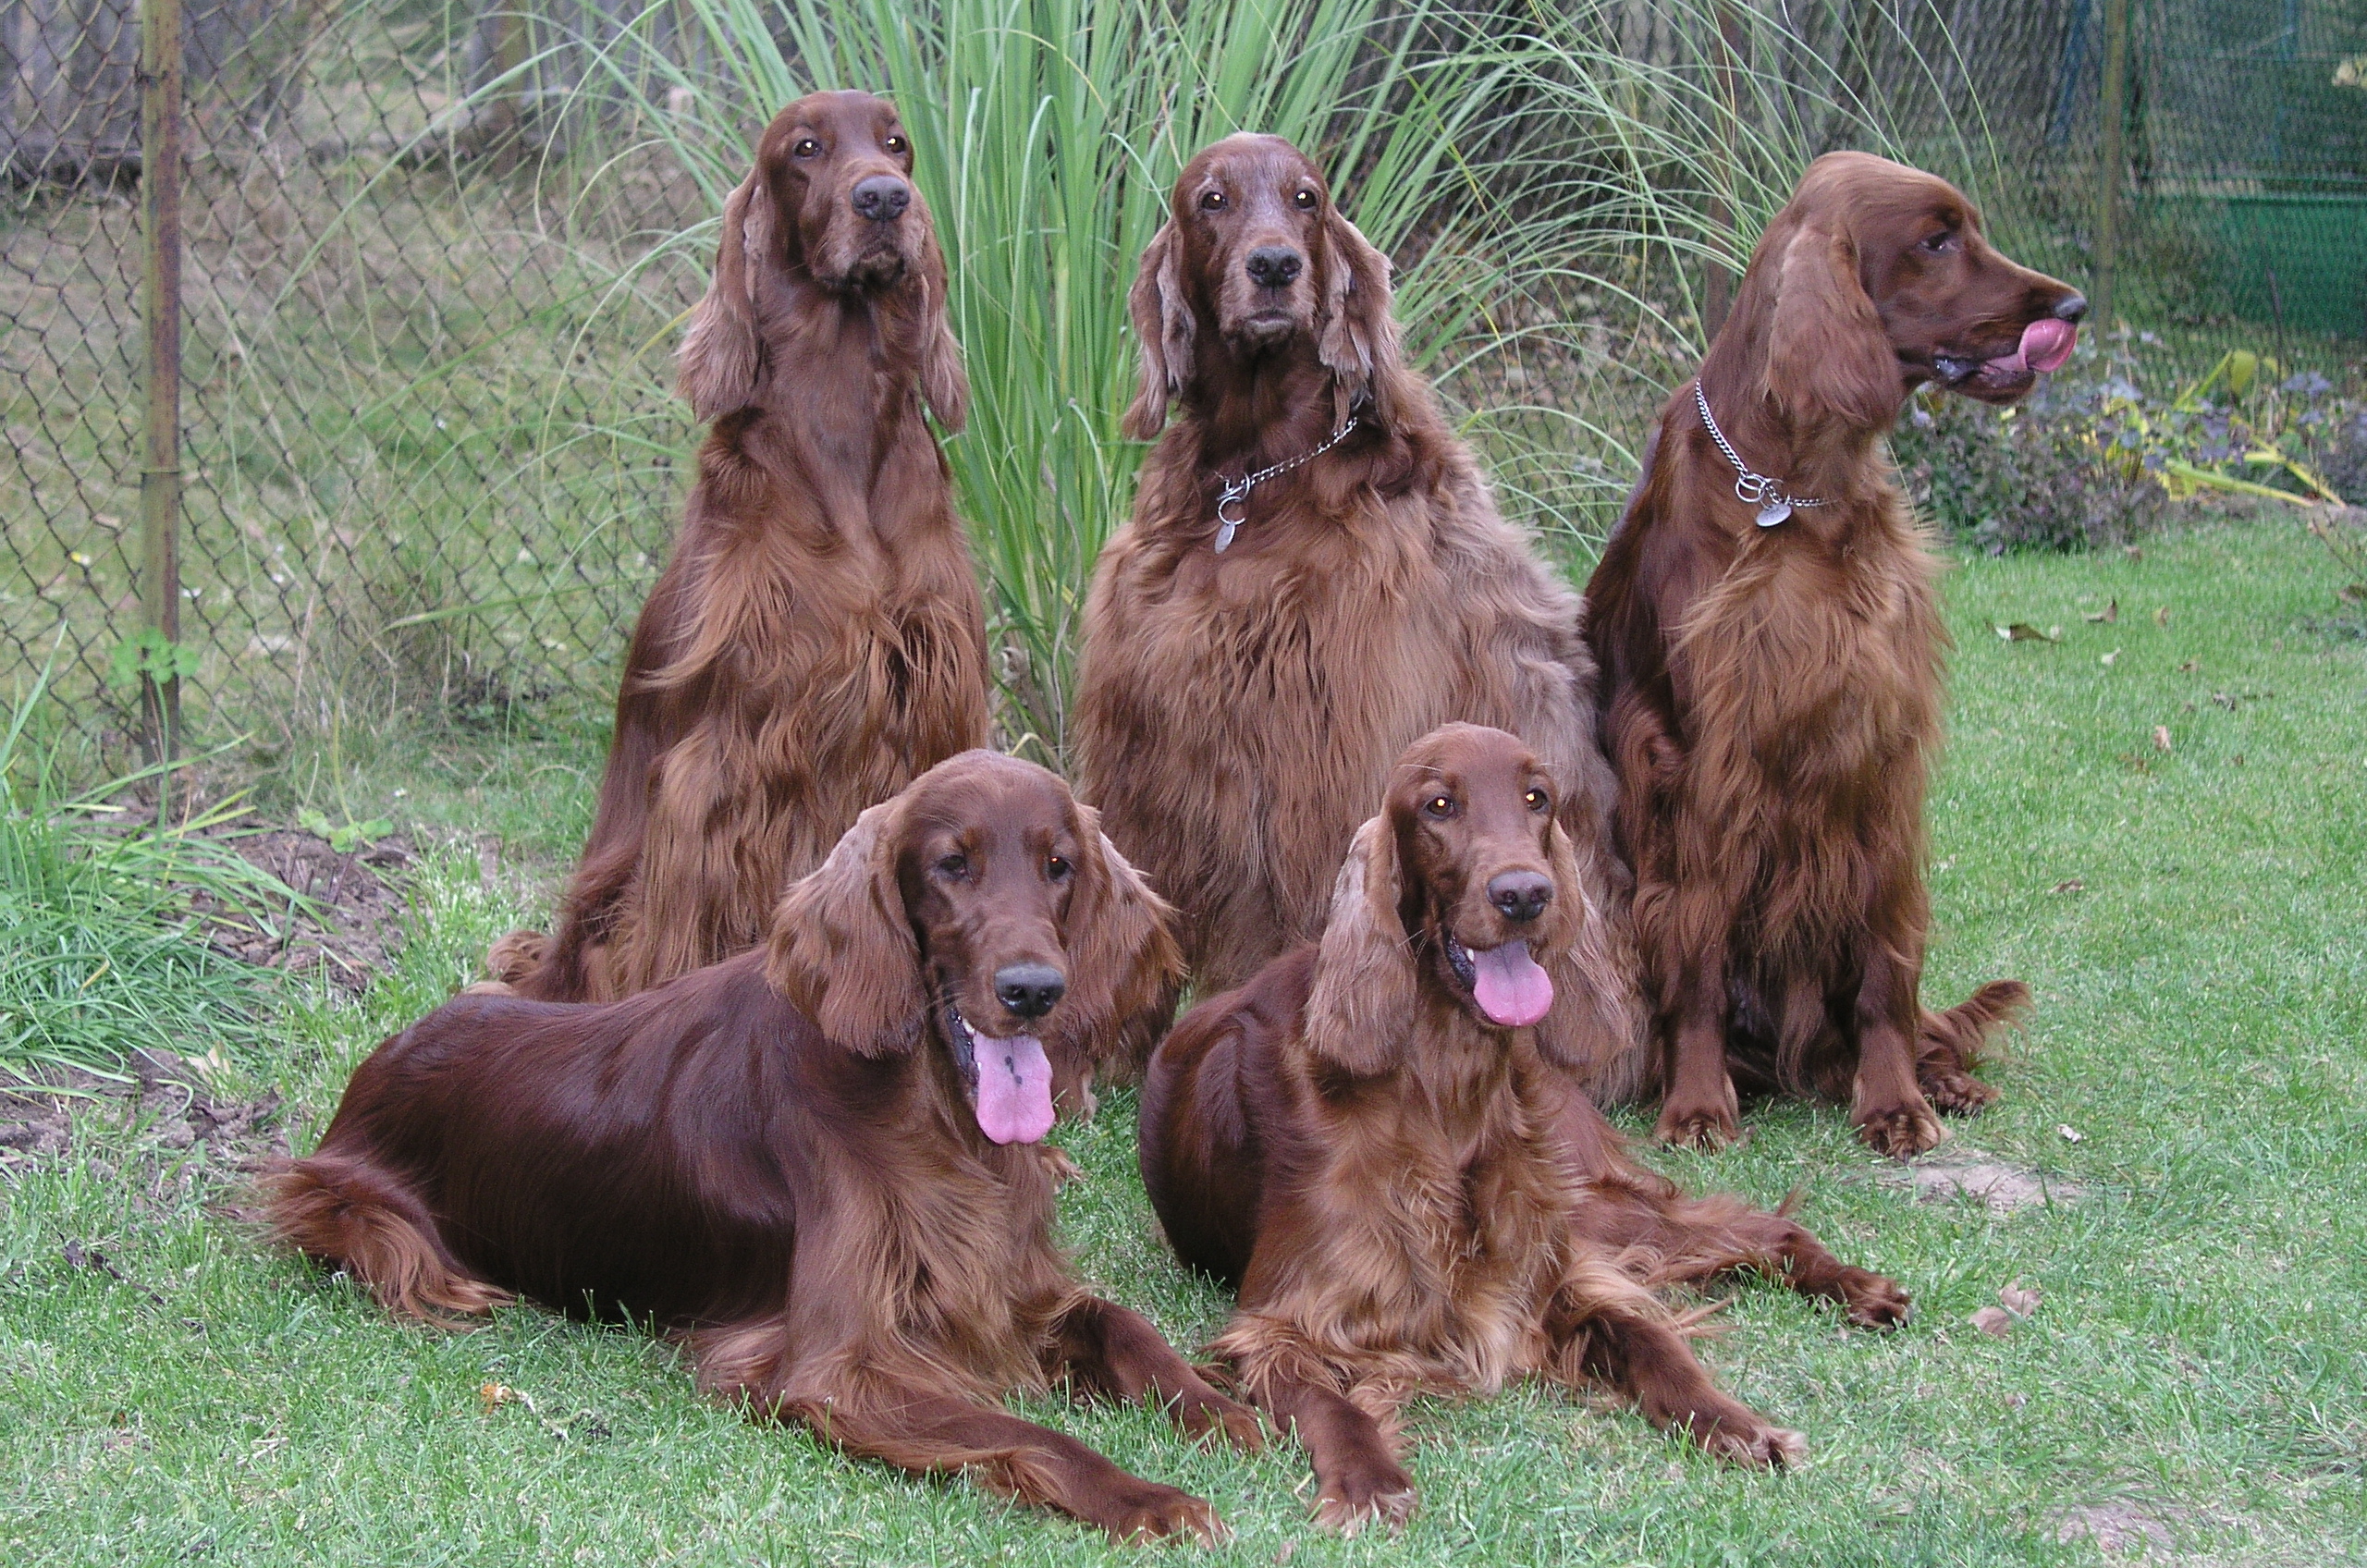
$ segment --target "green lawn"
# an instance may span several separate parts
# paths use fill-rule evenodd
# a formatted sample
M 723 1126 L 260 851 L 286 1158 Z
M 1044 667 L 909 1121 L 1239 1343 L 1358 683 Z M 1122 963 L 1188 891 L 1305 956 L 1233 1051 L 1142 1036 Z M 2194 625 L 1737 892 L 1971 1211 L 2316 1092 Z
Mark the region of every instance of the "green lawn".
M 2119 1560 L 2079 1520 L 2162 1561 L 2260 1563 L 2367 1561 L 2367 643 L 2317 548 L 2283 515 L 2148 540 L 2143 554 L 1963 561 L 1946 586 L 1957 639 L 1952 750 L 1933 797 L 1934 998 L 2015 974 L 2037 990 L 2038 1017 L 1993 1073 L 2005 1098 L 1955 1144 L 2041 1176 L 2054 1200 L 2000 1218 L 1974 1201 L 1916 1203 L 1832 1110 L 1756 1109 L 1747 1149 L 1655 1160 L 1692 1183 L 1736 1187 L 1769 1204 L 1803 1185 L 1805 1219 L 1842 1253 L 1902 1279 L 1919 1313 L 1898 1335 L 1863 1334 L 1782 1291 L 1744 1284 L 1703 1353 L 1740 1394 L 1809 1436 L 1808 1466 L 1775 1477 L 1722 1468 L 1620 1413 L 1538 1390 L 1413 1412 L 1424 1512 L 1401 1539 L 1329 1540 L 1307 1523 L 1308 1472 L 1288 1445 L 1255 1460 L 1196 1451 L 1140 1411 L 1038 1410 L 1135 1470 L 1209 1495 L 1238 1534 L 1223 1562 L 1984 1564 Z M 1138 1560 L 1076 1527 L 962 1486 L 910 1480 L 703 1403 L 672 1352 L 647 1338 L 514 1310 L 480 1333 L 441 1334 L 393 1324 L 356 1290 L 264 1249 L 220 1208 L 230 1184 L 95 1113 L 78 1149 L 0 1190 L 0 1562 L 889 1563 Z M 458 843 L 417 870 L 413 936 L 399 969 L 355 1004 L 306 1004 L 232 1079 L 288 1095 L 299 1149 L 317 1137 L 350 1067 L 386 1031 L 440 1000 L 520 908 L 509 881 L 483 879 L 477 845 Z M 597 755 L 585 742 L 548 739 L 418 749 L 348 781 L 359 815 L 391 803 L 422 831 L 498 833 L 531 887 L 546 882 L 581 828 Z M 1132 1099 L 1060 1135 L 1088 1172 L 1061 1200 L 1083 1271 L 1190 1346 L 1215 1329 L 1226 1305 L 1166 1254 L 1133 1171 Z M 2043 1292 L 2036 1315 L 1999 1340 L 1967 1321 L 2015 1280 Z M 2061 643 L 1999 641 L 1994 623 L 2062 627 Z M 125 1279 L 64 1260 L 66 1242 L 104 1249 Z M 488 1410 L 477 1390 L 492 1380 L 533 1397 Z

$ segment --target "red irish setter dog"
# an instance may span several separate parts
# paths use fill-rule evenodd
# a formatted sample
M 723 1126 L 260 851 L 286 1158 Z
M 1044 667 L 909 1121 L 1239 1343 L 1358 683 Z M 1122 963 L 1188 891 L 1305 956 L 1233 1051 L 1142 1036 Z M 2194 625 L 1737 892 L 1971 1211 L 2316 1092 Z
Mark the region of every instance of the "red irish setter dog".
M 817 92 L 785 108 L 759 140 L 754 170 L 727 202 L 715 276 L 680 352 L 681 388 L 700 419 L 713 422 L 677 547 L 635 627 L 593 828 L 549 937 L 516 932 L 494 948 L 487 967 L 524 996 L 549 1000 L 614 1000 L 755 945 L 781 888 L 814 868 L 859 814 L 943 758 L 986 742 L 987 717 L 981 603 L 942 457 L 923 417 L 924 402 L 949 432 L 962 428 L 968 392 L 959 350 L 946 322 L 946 268 L 912 174 L 912 148 L 890 105 L 865 93 Z
M 1428 385 L 1401 361 L 1387 262 L 1340 212 L 1316 165 L 1282 139 L 1238 134 L 1206 149 L 1184 169 L 1130 296 L 1143 373 L 1127 433 L 1157 442 L 1143 471 L 1132 521 L 1103 551 L 1087 604 L 1072 730 L 1081 795 L 1101 807 L 1110 834 L 1182 910 L 1186 959 L 1202 994 L 1239 985 L 1276 953 L 1321 929 L 1331 880 L 1352 836 L 1406 744 L 1449 719 L 1500 724 L 1528 738 L 1555 777 L 1581 876 L 1606 910 L 1624 895 L 1625 876 L 1607 840 L 1613 781 L 1595 742 L 1591 660 L 1580 637 L 1578 598 L 1500 514 L 1472 456 L 1442 419 Z M 1295 463 L 1231 500 L 1226 486 L 1265 470 Z M 1587 1053 L 1626 1060 L 1632 1041 L 1588 1043 Z
M 1004 1414 L 996 1396 L 1066 1376 L 1083 1390 L 1163 1404 L 1184 1429 L 1257 1446 L 1256 1415 L 1210 1389 L 1139 1316 L 1086 1293 L 1052 1244 L 1051 1168 L 1034 1146 L 1054 1120 L 1048 1044 L 1086 1055 L 1104 1049 L 1179 963 L 1165 910 L 1055 777 L 1030 764 L 977 751 L 938 766 L 891 802 L 867 810 L 823 864 L 783 898 L 767 946 L 614 1004 L 573 1007 L 492 995 L 462 996 L 381 1046 L 357 1071 L 319 1149 L 268 1179 L 276 1233 L 365 1283 L 390 1310 L 416 1317 L 482 1312 L 519 1293 L 560 1309 L 655 1321 L 686 1339 L 702 1385 L 761 1415 L 803 1421 L 828 1442 L 915 1471 L 968 1471 L 989 1486 L 1127 1537 L 1220 1533 L 1207 1502 L 1130 1475 L 1073 1439 Z
M 1544 1022 L 1557 1011 L 1620 1010 L 1629 992 L 1586 983 L 1603 962 L 1602 918 L 1555 816 L 1559 777 L 1519 740 L 1500 730 L 1452 724 L 1421 740 L 1397 764 L 1382 812 L 1358 829 L 1322 937 L 1275 960 L 1245 987 L 1193 1008 L 1152 1057 L 1142 1105 L 1140 1158 L 1150 1197 L 1181 1256 L 1239 1288 L 1239 1310 L 1213 1348 L 1237 1368 L 1245 1389 L 1308 1449 L 1320 1487 L 1318 1518 L 1340 1530 L 1409 1516 L 1417 1497 L 1397 1450 L 1394 1411 L 1413 1392 L 1489 1391 L 1524 1375 L 1617 1390 L 1649 1418 L 1741 1464 L 1793 1464 L 1805 1444 L 1715 1388 L 1652 1287 L 1746 1266 L 1843 1305 L 1853 1322 L 1893 1327 L 1907 1316 L 1907 1296 L 1889 1280 L 1840 1263 L 1800 1225 L 1727 1197 L 1691 1199 L 1625 1157 L 1623 1144 L 1579 1086 Z
M 2011 402 L 2067 357 L 2086 302 L 2067 286 L 2010 263 L 1984 241 L 1976 210 L 1944 180 L 1864 153 L 1821 157 L 1766 231 L 1699 375 L 1662 410 L 1639 485 L 1589 584 L 1587 633 L 1601 669 L 1602 741 L 1618 776 L 1617 841 L 1636 877 L 1634 917 L 1657 1047 L 1637 1074 L 1661 1086 L 1660 1138 L 1714 1147 L 1737 1135 L 1737 1086 L 1845 1097 L 1868 1145 L 1903 1158 L 1945 1137 L 1933 1110 L 1971 1113 L 1995 1096 L 1968 1072 L 1989 1034 L 2029 1005 L 2020 982 L 1994 981 L 1944 1013 L 1923 1011 L 1918 995 L 1930 913 L 1922 874 L 1926 774 L 1940 740 L 1944 634 L 1934 596 L 1935 557 L 1895 483 L 1881 441 L 1915 387 L 1929 382 L 1993 404 Z M 1702 399 L 1734 458 L 1702 420 Z

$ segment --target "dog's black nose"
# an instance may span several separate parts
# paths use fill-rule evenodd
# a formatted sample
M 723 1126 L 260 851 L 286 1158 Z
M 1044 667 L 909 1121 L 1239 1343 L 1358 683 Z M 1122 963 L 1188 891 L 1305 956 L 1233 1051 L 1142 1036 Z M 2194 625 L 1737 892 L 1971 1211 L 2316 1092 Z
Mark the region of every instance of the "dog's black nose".
M 1047 963 L 1026 962 L 1008 965 L 995 972 L 994 986 L 997 998 L 1012 1012 L 1023 1018 L 1038 1018 L 1050 1011 L 1066 993 L 1065 976 Z
M 1253 281 L 1262 288 L 1282 288 L 1293 282 L 1304 268 L 1303 257 L 1287 246 L 1263 246 L 1253 251 L 1246 259 L 1246 271 Z
M 887 222 L 898 217 L 910 206 L 911 190 L 903 180 L 894 176 L 875 175 L 858 181 L 852 190 L 852 205 L 858 215 L 875 222 Z
M 1505 918 L 1517 924 L 1526 924 L 1535 920 L 1552 900 L 1553 888 L 1549 877 L 1537 872 L 1517 871 L 1503 873 L 1491 879 L 1488 886 L 1488 900 Z
M 2076 323 L 2083 319 L 2089 311 L 2089 302 L 2083 296 L 2074 293 L 2058 302 L 2052 312 L 2054 318 L 2067 322 Z

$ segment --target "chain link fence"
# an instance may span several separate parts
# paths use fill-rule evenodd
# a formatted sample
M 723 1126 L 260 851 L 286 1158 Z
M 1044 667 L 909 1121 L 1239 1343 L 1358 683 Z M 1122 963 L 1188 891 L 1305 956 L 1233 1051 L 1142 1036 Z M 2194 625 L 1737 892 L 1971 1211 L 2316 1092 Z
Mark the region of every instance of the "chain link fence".
M 768 110 L 710 72 L 711 34 L 663 0 L 509 1 L 184 0 L 178 638 L 202 702 L 194 734 L 257 733 L 266 746 L 424 709 L 462 717 L 529 700 L 606 702 L 625 636 L 669 540 L 695 429 L 667 390 L 678 321 L 704 287 L 706 251 L 683 236 L 720 207 L 715 178 L 662 152 L 651 116 L 707 116 L 712 146 L 736 145 Z M 1739 0 L 1702 17 L 1636 0 L 1600 8 L 1622 53 L 1726 73 L 1739 116 L 1781 120 L 1808 147 L 1886 143 L 1974 190 L 2008 250 L 2083 283 L 2096 272 L 2102 191 L 2115 191 L 2116 306 L 2140 327 L 2179 333 L 2181 367 L 2273 335 L 2281 358 L 2355 359 L 2367 294 L 2367 0 Z M 55 672 L 62 710 L 104 766 L 126 761 L 143 723 L 132 647 L 155 608 L 142 604 L 143 342 L 140 0 L 0 0 L 0 662 Z M 2113 31 L 2125 27 L 2119 178 L 2106 178 Z M 1724 292 L 1713 268 L 1699 311 L 1714 320 Z

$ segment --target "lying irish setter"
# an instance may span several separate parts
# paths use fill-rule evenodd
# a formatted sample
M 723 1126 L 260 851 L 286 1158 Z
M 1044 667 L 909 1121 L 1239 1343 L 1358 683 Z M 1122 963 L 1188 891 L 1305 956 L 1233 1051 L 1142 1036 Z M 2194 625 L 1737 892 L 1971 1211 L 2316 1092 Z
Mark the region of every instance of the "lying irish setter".
M 1608 843 L 1613 781 L 1595 741 L 1591 660 L 1580 637 L 1578 599 L 1500 513 L 1472 456 L 1441 417 L 1429 386 L 1401 361 L 1387 263 L 1339 210 L 1315 165 L 1278 137 L 1234 135 L 1205 150 L 1184 169 L 1130 296 L 1143 373 L 1127 433 L 1159 442 L 1146 461 L 1131 522 L 1103 551 L 1087 604 L 1071 731 L 1082 795 L 1100 806 L 1110 834 L 1182 910 L 1186 959 L 1202 994 L 1239 985 L 1275 953 L 1321 929 L 1331 880 L 1353 834 L 1407 743 L 1449 719 L 1499 724 L 1527 736 L 1554 775 L 1581 876 L 1606 910 L 1624 896 L 1625 875 Z M 1583 1047 L 1619 1060 L 1633 1054 L 1625 1036 Z M 1240 496 L 1241 481 L 1276 470 Z
M 1601 668 L 1602 740 L 1618 776 L 1617 840 L 1636 876 L 1635 921 L 1658 1046 L 1638 1073 L 1662 1086 L 1661 1138 L 1715 1147 L 1737 1135 L 1737 1086 L 1846 1097 L 1866 1143 L 1897 1158 L 1926 1151 L 1946 1135 L 1932 1111 L 1975 1112 L 1995 1095 L 1968 1072 L 1989 1034 L 2029 1005 L 2019 981 L 1993 982 L 1947 1012 L 1923 1011 L 1918 996 L 1930 913 L 1922 872 L 1926 775 L 1940 739 L 1944 633 L 1934 595 L 1935 557 L 1898 490 L 1882 441 L 1916 386 L 1931 383 L 1992 403 L 2011 402 L 2068 357 L 2085 301 L 2067 286 L 2015 264 L 1989 247 L 1968 201 L 1939 178 L 1859 153 L 1819 158 L 1765 233 L 1699 376 L 1663 408 L 1640 484 L 1589 584 L 1587 633 Z
M 1500 730 L 1452 724 L 1419 741 L 1396 766 L 1382 812 L 1358 829 L 1322 937 L 1270 962 L 1248 986 L 1192 1009 L 1153 1056 L 1142 1103 L 1140 1160 L 1152 1202 L 1181 1256 L 1239 1288 L 1239 1309 L 1214 1348 L 1238 1369 L 1245 1389 L 1308 1448 L 1320 1486 L 1318 1518 L 1340 1530 L 1406 1518 L 1417 1499 L 1396 1448 L 1394 1411 L 1410 1393 L 1494 1390 L 1518 1376 L 1613 1387 L 1654 1422 L 1746 1464 L 1793 1464 L 1805 1444 L 1715 1388 L 1652 1287 L 1746 1266 L 1844 1305 L 1852 1322 L 1892 1327 L 1907 1317 L 1908 1298 L 1892 1280 L 1840 1263 L 1797 1223 L 1724 1196 L 1693 1200 L 1631 1161 L 1540 1023 L 1556 1011 L 1622 1005 L 1585 981 L 1600 950 L 1589 929 L 1603 920 L 1555 817 L 1557 775 L 1519 740 Z
M 922 415 L 924 402 L 949 432 L 962 428 L 968 392 L 960 353 L 946 322 L 946 267 L 912 176 L 913 150 L 890 105 L 868 93 L 818 92 L 787 106 L 761 137 L 753 171 L 727 202 L 715 276 L 680 351 L 680 387 L 700 420 L 713 422 L 675 553 L 643 611 L 631 645 L 594 825 L 550 937 L 513 932 L 488 955 L 490 972 L 532 998 L 605 1001 L 635 993 L 757 944 L 781 888 L 815 867 L 858 815 L 939 760 L 986 742 L 987 725 L 982 606 L 942 457 Z
M 820 868 L 787 891 L 767 946 L 614 1004 L 570 1007 L 492 995 L 462 996 L 381 1046 L 358 1070 L 319 1149 L 268 1179 L 276 1234 L 364 1282 L 392 1311 L 418 1317 L 483 1312 L 518 1292 L 557 1308 L 654 1320 L 686 1338 L 702 1385 L 764 1415 L 798 1419 L 840 1448 L 917 1471 L 965 1470 L 997 1488 L 1128 1537 L 1219 1532 L 1207 1502 L 1127 1474 L 1077 1441 L 1002 1413 L 993 1398 L 1065 1376 L 1087 1390 L 1162 1403 L 1184 1428 L 1257 1446 L 1256 1416 L 1204 1382 L 1139 1316 L 1086 1293 L 1052 1244 L 1050 1166 L 1033 1147 L 1054 1120 L 1047 1044 L 1097 1052 L 1177 967 L 1166 911 L 1050 773 L 977 751 L 938 765 L 891 802 L 867 810 Z

